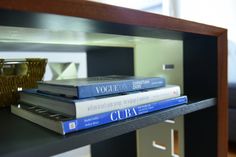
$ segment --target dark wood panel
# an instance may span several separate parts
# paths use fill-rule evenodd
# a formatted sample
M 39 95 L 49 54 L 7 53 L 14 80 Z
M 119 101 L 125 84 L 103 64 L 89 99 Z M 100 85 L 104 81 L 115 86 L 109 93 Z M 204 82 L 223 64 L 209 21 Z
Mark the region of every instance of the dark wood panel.
M 218 36 L 226 30 L 217 27 L 200 24 L 199 23 L 182 20 L 176 18 L 159 15 L 130 9 L 127 9 L 119 7 L 97 3 L 89 1 L 77 0 L 0 0 L 0 8 L 3 8 L 13 10 L 19 10 L 33 12 L 39 12 L 56 14 L 72 16 L 76 16 L 80 17 L 104 21 L 108 22 L 112 22 L 125 24 L 163 29 L 176 31 L 193 33 Z
M 218 152 L 218 157 L 226 157 L 227 153 L 227 142 L 228 136 L 227 129 L 228 131 L 227 118 L 228 116 L 227 105 L 227 52 L 227 34 L 226 32 L 217 38 L 215 37 L 205 37 L 193 34 L 185 36 L 184 41 L 184 92 L 190 97 L 218 97 L 217 107 L 216 110 L 209 112 L 209 114 L 200 114 L 197 116 L 187 116 L 185 120 L 186 124 L 191 124 L 191 127 L 196 129 L 199 125 L 196 120 L 204 121 L 206 119 L 210 119 L 213 121 L 201 125 L 202 127 L 206 127 L 208 131 L 211 130 L 209 133 L 209 140 L 201 144 L 201 147 L 210 147 L 209 148 L 207 153 L 215 155 L 215 152 Z M 199 140 L 200 136 L 199 136 L 197 131 L 195 131 L 195 136 L 191 128 L 186 127 L 185 134 L 187 140 L 190 137 L 199 137 L 199 138 L 193 138 L 186 142 L 186 146 L 189 156 L 193 156 L 199 153 L 199 149 L 193 149 L 198 144 L 200 144 L 198 140 Z M 213 142 L 215 137 L 210 135 L 217 133 L 216 139 L 217 147 L 214 147 L 215 143 Z M 212 147 L 208 146 L 211 145 Z
M 130 76 L 134 75 L 134 55 L 133 48 L 112 47 L 97 47 L 99 48 L 88 50 L 87 53 L 87 63 L 88 77 L 95 76 L 114 75 L 126 75 Z
M 56 32 L 59 30 L 62 31 L 74 31 L 82 33 L 101 33 L 121 35 L 139 36 L 146 37 L 152 37 L 168 39 L 182 39 L 182 32 L 180 32 L 162 29 L 155 29 L 152 27 L 146 27 L 135 25 L 118 23 L 112 22 L 108 22 L 95 20 L 78 17 L 63 16 L 59 15 L 43 13 L 38 13 L 18 11 L 10 10 L 0 9 L 0 25 L 3 26 L 21 27 L 30 28 L 44 29 Z
M 101 48 L 103 46 L 91 46 L 81 45 L 63 44 L 57 44 L 39 43 L 30 43 L 12 42 L 0 42 L 0 51 L 11 52 L 49 52 L 53 53 L 54 51 L 55 53 L 62 52 L 73 52 L 77 53 L 80 52 L 84 52 L 95 49 Z
M 184 93 L 188 95 L 191 98 L 198 97 L 202 98 L 207 97 L 217 97 L 218 82 L 217 63 L 217 37 L 205 37 L 197 35 L 187 35 L 184 39 Z M 206 157 L 211 156 L 217 156 L 217 108 L 209 110 L 206 110 L 188 115 L 184 117 L 185 133 L 185 155 L 188 157 L 193 157 L 202 156 Z
M 92 157 L 137 157 L 136 138 L 136 131 L 132 131 L 134 132 L 127 133 L 107 140 L 102 141 L 92 145 L 91 147 L 91 151 Z
M 218 78 L 217 80 L 218 75 L 217 68 L 217 38 L 215 37 L 204 37 L 199 35 L 195 35 L 191 34 L 192 35 L 186 35 L 184 38 L 183 44 L 184 58 L 184 93 L 188 95 L 190 98 L 211 97 L 216 97 L 218 93 L 217 92 L 217 86 Z
M 185 144 L 185 156 L 188 157 L 217 157 L 217 131 L 216 133 L 217 127 L 217 110 L 216 106 L 211 108 L 210 108 L 192 113 L 184 116 L 184 120 Z

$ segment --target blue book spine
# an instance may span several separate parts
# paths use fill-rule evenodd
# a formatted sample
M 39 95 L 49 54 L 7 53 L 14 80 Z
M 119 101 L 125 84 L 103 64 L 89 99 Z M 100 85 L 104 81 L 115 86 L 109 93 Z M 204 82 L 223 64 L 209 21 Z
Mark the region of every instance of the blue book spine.
M 139 90 L 143 90 L 153 88 L 164 87 L 166 83 L 164 78 L 156 77 L 158 78 L 154 78 L 133 80 L 120 81 L 108 83 L 93 84 L 91 85 L 81 86 L 77 88 L 78 92 L 79 98 L 87 98 L 91 97 L 107 95 L 121 93 Z
M 161 101 L 146 104 L 128 108 L 120 110 L 117 110 L 109 112 L 99 114 L 73 120 L 62 122 L 63 127 L 64 131 L 65 135 L 67 133 L 76 131 L 90 128 L 113 122 L 122 120 L 148 113 L 175 106 L 183 104 L 188 102 L 187 96 L 180 96 L 182 97 L 173 98 Z

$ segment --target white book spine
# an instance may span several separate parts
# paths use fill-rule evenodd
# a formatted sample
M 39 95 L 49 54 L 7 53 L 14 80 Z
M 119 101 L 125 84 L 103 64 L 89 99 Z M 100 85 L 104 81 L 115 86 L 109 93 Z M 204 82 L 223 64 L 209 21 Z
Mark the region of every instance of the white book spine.
M 75 107 L 76 109 L 76 117 L 79 118 L 92 115 L 110 111 L 115 110 L 126 108 L 139 105 L 148 103 L 162 100 L 176 97 L 180 96 L 180 87 L 178 86 L 169 86 L 161 88 L 160 88 L 156 90 L 150 90 L 145 92 L 141 92 L 130 94 L 118 96 L 104 98 L 102 99 L 97 99 L 86 101 L 78 102 Z

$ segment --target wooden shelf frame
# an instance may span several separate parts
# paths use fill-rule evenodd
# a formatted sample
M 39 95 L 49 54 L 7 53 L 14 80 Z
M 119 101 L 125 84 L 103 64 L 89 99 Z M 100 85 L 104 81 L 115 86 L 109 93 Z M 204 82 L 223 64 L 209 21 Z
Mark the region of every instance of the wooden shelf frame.
M 206 59 L 200 64 L 208 64 L 209 60 L 212 71 L 199 72 L 203 69 L 198 70 L 198 65 L 192 67 L 197 71 L 193 76 L 205 77 L 207 83 L 203 83 L 201 87 L 195 87 L 198 85 L 192 85 L 197 82 L 188 81 L 193 74 L 186 69 L 189 64 L 186 58 L 185 63 L 185 76 L 186 84 L 185 91 L 190 94 L 199 96 L 203 95 L 208 97 L 207 91 L 209 91 L 209 95 L 217 98 L 216 108 L 211 111 L 199 119 L 206 118 L 208 114 L 213 120 L 213 126 L 215 126 L 215 130 L 213 134 L 216 134 L 216 137 L 212 137 L 216 143 L 216 147 L 212 147 L 210 155 L 214 154 L 218 157 L 226 157 L 228 148 L 228 132 L 227 121 L 228 117 L 227 106 L 228 102 L 227 83 L 227 30 L 222 28 L 174 18 L 145 12 L 108 5 L 88 1 L 68 0 L 1 0 L 0 3 L 1 13 L 0 17 L 4 18 L 0 23 L 0 25 L 41 28 L 46 28 L 50 29 L 54 26 L 39 25 L 29 22 L 30 20 L 34 21 L 43 16 L 58 16 L 59 18 L 77 22 L 75 21 L 86 23 L 82 29 L 82 31 L 86 31 L 102 33 L 151 37 L 183 40 L 185 57 L 190 58 L 191 51 L 199 46 L 199 57 L 195 51 L 193 56 L 199 59 L 203 58 L 206 54 Z M 60 24 L 59 28 L 71 29 L 73 30 L 76 28 L 66 24 L 62 25 L 61 20 L 60 19 L 54 22 Z M 7 17 L 18 17 L 18 15 L 25 18 L 19 19 L 17 18 L 13 19 Z M 93 24 L 93 28 L 89 29 L 85 26 Z M 193 154 L 198 151 L 192 151 L 193 153 L 187 153 L 187 156 Z M 201 115 L 196 114 L 194 120 Z M 192 92 L 189 87 L 194 87 Z M 197 92 L 201 92 L 200 89 L 204 92 L 197 94 Z M 196 125 L 196 128 L 201 125 Z M 203 91 L 207 88 L 206 92 Z M 212 90 L 208 89 L 212 87 Z M 190 53 L 187 52 L 188 49 Z M 202 76 L 203 74 L 207 76 Z M 210 46 L 203 45 L 205 44 Z

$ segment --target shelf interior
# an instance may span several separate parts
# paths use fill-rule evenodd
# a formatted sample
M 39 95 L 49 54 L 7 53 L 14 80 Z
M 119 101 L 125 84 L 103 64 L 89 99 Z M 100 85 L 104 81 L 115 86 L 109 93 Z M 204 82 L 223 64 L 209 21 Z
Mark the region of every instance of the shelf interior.
M 135 118 L 75 133 L 65 136 L 61 136 L 41 127 L 19 118 L 11 114 L 8 109 L 0 109 L 0 121 L 3 125 L 0 131 L 1 135 L 0 139 L 1 143 L 0 155 L 13 155 L 17 156 L 32 155 L 36 156 L 51 155 L 67 151 L 82 146 L 89 144 L 93 144 L 122 135 L 126 135 L 146 126 L 162 122 L 167 119 L 186 114 L 185 124 L 192 124 L 186 131 L 186 147 L 189 148 L 186 156 L 192 156 L 202 151 L 195 150 L 193 147 L 198 148 L 199 141 L 198 134 L 193 130 L 203 125 L 209 132 L 213 132 L 211 138 L 216 140 L 215 136 L 217 128 L 216 124 L 217 120 L 216 109 L 216 99 L 218 99 L 218 79 L 217 64 L 218 62 L 217 37 L 204 35 L 182 32 L 155 27 L 145 27 L 80 18 L 40 13 L 35 13 L 5 10 L 1 9 L 0 14 L 1 19 L 0 24 L 0 50 L 1 55 L 4 53 L 14 54 L 13 52 L 21 53 L 26 52 L 34 53 L 36 51 L 44 53 L 45 51 L 52 52 L 75 52 L 86 51 L 87 55 L 87 60 L 88 76 L 115 74 L 137 75 L 148 76 L 156 76 L 163 75 L 171 82 L 181 85 L 183 94 L 185 94 L 192 100 L 197 97 L 196 102 L 142 116 Z M 166 64 L 173 63 L 171 59 L 175 59 L 176 71 L 162 71 L 162 65 L 161 61 Z M 215 145 L 212 145 L 212 150 L 208 150 L 210 156 L 217 156 L 210 153 L 215 152 Z M 207 148 L 212 142 L 205 142 L 200 146 Z M 194 141 L 188 138 L 195 136 Z M 204 108 L 205 114 L 200 110 Z M 199 120 L 205 122 L 199 124 Z M 188 114 L 188 113 L 194 112 L 194 114 Z M 205 121 L 206 117 L 209 121 Z

